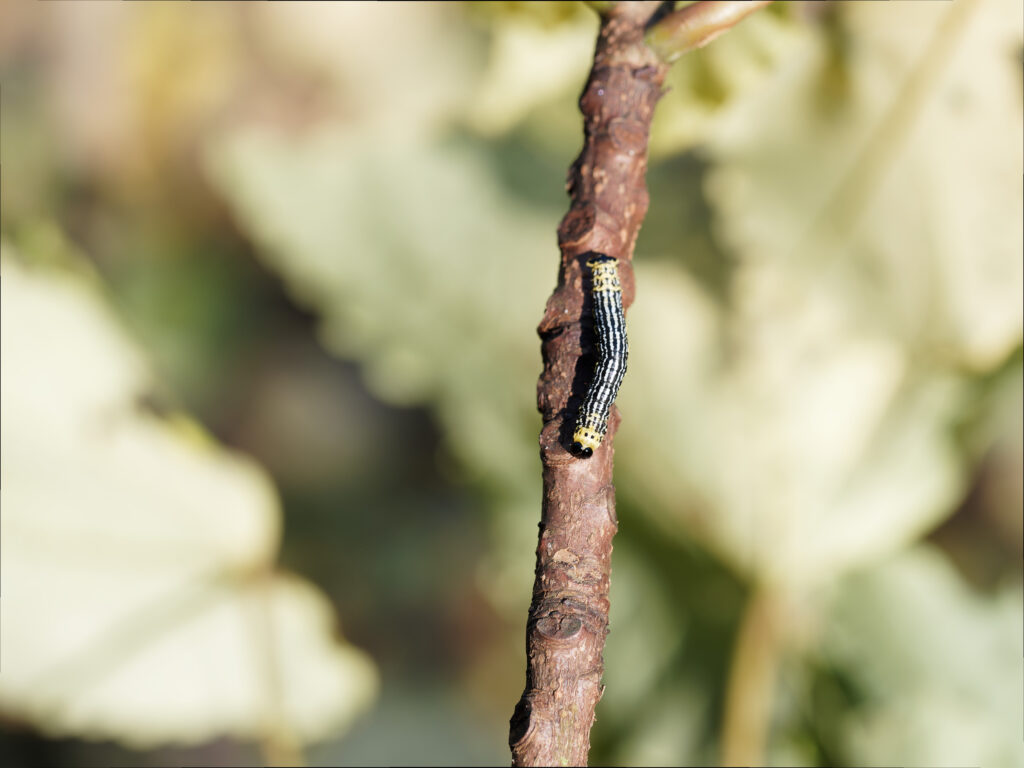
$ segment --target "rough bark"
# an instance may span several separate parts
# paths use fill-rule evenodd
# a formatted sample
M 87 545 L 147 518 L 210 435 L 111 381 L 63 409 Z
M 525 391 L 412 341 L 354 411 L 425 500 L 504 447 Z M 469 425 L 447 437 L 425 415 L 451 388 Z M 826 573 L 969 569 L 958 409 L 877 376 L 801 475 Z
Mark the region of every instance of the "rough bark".
M 594 352 L 590 302 L 584 279 L 586 256 L 594 251 L 618 258 L 625 308 L 632 303 L 635 291 L 631 260 L 637 236 L 648 206 L 645 178 L 649 129 L 667 68 L 644 43 L 645 26 L 662 4 L 658 2 L 618 2 L 602 20 L 592 69 L 579 103 L 584 120 L 584 147 L 569 171 L 568 188 L 571 204 L 557 231 L 562 260 L 557 284 L 539 326 L 544 366 L 538 385 L 538 407 L 544 419 L 539 443 L 543 467 L 543 502 L 533 597 L 528 620 L 526 687 L 511 719 L 510 740 L 514 765 L 586 765 L 596 704 L 602 695 L 603 651 L 608 622 L 611 550 L 617 523 L 612 475 L 613 440 L 620 418 L 614 407 L 605 439 L 589 460 L 568 453 L 576 411 L 593 372 Z

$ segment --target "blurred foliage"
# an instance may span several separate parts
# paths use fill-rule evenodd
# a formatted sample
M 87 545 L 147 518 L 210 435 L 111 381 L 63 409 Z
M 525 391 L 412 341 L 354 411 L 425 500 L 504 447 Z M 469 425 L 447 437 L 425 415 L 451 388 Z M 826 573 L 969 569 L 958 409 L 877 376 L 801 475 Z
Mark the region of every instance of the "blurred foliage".
M 967 764 L 1007 766 L 1019 764 L 1021 749 L 1019 726 L 1024 716 L 1024 704 L 1015 685 L 1007 684 L 1007 672 L 1020 663 L 1019 634 L 1022 620 L 1019 591 L 1003 589 L 982 600 L 965 586 L 946 560 L 931 548 L 918 547 L 852 579 L 837 600 L 818 651 L 831 669 L 856 670 L 851 698 L 857 703 L 840 718 L 830 713 L 843 726 L 834 747 L 854 766 L 889 762 L 892 755 L 913 755 L 916 764 Z M 815 711 L 813 719 L 825 719 Z
M 95 351 L 117 335 L 82 322 L 56 327 L 58 308 L 8 323 L 8 303 L 36 283 L 4 260 L 4 711 L 41 730 L 149 744 L 181 733 L 175 709 L 128 711 L 114 693 L 104 719 L 65 724 L 7 678 L 16 595 L 7 567 L 62 573 L 46 552 L 14 558 L 19 517 L 46 508 L 38 497 L 17 496 L 31 465 L 58 466 L 66 500 L 83 474 L 108 500 L 79 519 L 129 575 L 127 587 L 83 583 L 41 616 L 93 634 L 109 629 L 102 607 L 144 601 L 146 548 L 169 544 L 116 539 L 103 515 L 134 502 L 139 522 L 173 520 L 188 553 L 165 578 L 184 577 L 189 561 L 220 551 L 199 489 L 189 514 L 175 515 L 176 495 L 135 503 L 123 484 L 148 460 L 145 448 L 108 458 L 102 434 L 55 457 L 54 433 L 40 421 L 127 361 L 145 375 L 121 376 L 115 406 L 178 446 L 182 420 L 131 409 L 136 396 L 159 413 L 189 410 L 221 441 L 263 463 L 284 501 L 282 562 L 323 588 L 344 620 L 345 635 L 375 658 L 382 680 L 374 710 L 307 753 L 319 763 L 505 763 L 507 718 L 523 684 L 523 625 L 530 592 L 540 495 L 534 392 L 541 359 L 534 329 L 554 282 L 565 171 L 580 146 L 576 99 L 587 74 L 598 18 L 580 3 L 146 5 L 14 3 L 0 9 L 2 231 L 33 269 L 79 270 L 64 238 L 91 258 L 108 299 L 148 358 Z M 638 297 L 628 319 L 632 349 L 616 448 L 619 509 L 605 693 L 593 735 L 595 764 L 705 764 L 716 760 L 731 648 L 751 584 L 783 594 L 785 634 L 769 759 L 781 764 L 1020 764 L 1021 648 L 1022 373 L 1021 26 L 1009 0 L 949 3 L 776 4 L 674 65 L 652 129 L 649 215 L 636 250 Z M 66 762 L 239 762 L 253 759 L 231 742 L 192 753 L 125 754 L 82 743 L 49 753 Z M 154 482 L 188 491 L 190 472 L 231 475 L 225 453 L 181 447 Z M 315 592 L 288 576 L 281 597 L 315 639 L 327 620 Z M 227 703 L 191 707 L 213 733 L 259 738 Z M 12 353 L 54 361 L 61 373 L 9 388 Z M 274 494 L 264 484 L 248 504 L 276 521 Z M 332 707 L 309 696 L 309 716 L 325 724 Z M 9 735 L 0 748 L 17 759 L 27 736 Z M 286 659 L 313 670 L 317 655 L 295 649 Z M 47 626 L 24 624 L 22 637 L 52 635 Z M 258 561 L 272 566 L 277 543 L 265 544 Z
M 268 478 L 253 466 L 218 449 L 193 421 L 155 418 L 137 403 L 145 385 L 144 365 L 118 331 L 91 281 L 66 269 L 25 267 L 3 246 L 3 489 L 4 495 L 3 582 L 16 587 L 4 599 L 3 683 L 0 708 L 6 715 L 40 724 L 47 733 L 118 737 L 139 748 L 172 741 L 202 741 L 224 733 L 252 739 L 320 738 L 344 725 L 371 700 L 377 679 L 368 657 L 332 639 L 333 618 L 326 600 L 307 582 L 271 571 L 280 535 L 279 508 Z M 277 721 L 268 733 L 267 716 Z

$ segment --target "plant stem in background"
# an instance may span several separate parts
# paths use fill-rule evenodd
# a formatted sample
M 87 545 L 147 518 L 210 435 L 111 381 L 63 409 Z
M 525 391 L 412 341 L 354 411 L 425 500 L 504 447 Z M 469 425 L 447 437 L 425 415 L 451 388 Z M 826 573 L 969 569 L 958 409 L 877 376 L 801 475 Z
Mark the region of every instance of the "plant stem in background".
M 734 649 L 726 695 L 721 752 L 721 766 L 749 766 L 764 765 L 764 753 L 769 725 L 778 666 L 783 649 L 779 611 L 779 603 L 766 587 L 760 587 L 752 593 L 745 609 Z
M 584 147 L 568 173 L 570 208 L 558 228 L 561 263 L 557 288 L 549 299 L 539 329 L 544 367 L 538 385 L 538 406 L 544 420 L 539 442 L 543 469 L 543 500 L 533 595 L 527 626 L 527 665 L 525 689 L 509 724 L 513 765 L 586 765 L 596 705 L 602 695 L 603 651 L 608 625 L 611 550 L 617 523 L 612 482 L 613 438 L 621 417 L 613 407 L 605 440 L 589 459 L 579 459 L 568 452 L 577 407 L 592 371 L 592 335 L 583 331 L 590 309 L 583 292 L 584 263 L 592 252 L 618 259 L 624 309 L 631 305 L 635 292 L 631 258 L 649 202 L 645 184 L 649 130 L 670 60 L 712 38 L 766 3 L 702 2 L 660 18 L 665 2 L 592 3 L 603 16 L 592 68 L 579 103 L 584 120 Z M 657 42 L 658 49 L 650 48 L 644 36 Z
M 260 741 L 260 747 L 266 766 L 306 766 L 301 740 L 290 726 L 285 707 L 285 697 L 281 664 L 281 652 L 274 634 L 272 582 L 273 574 L 270 566 L 265 565 L 245 577 L 251 593 L 251 634 L 259 654 L 260 676 L 264 686 L 262 706 L 263 726 Z

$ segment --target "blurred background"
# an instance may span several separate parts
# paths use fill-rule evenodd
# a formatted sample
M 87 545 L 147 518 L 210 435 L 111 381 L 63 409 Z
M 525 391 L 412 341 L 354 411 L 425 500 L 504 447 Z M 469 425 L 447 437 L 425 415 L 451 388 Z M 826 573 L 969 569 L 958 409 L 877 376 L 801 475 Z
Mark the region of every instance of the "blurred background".
M 508 764 L 507 723 L 525 680 L 524 634 L 541 505 L 535 386 L 541 363 L 535 328 L 556 277 L 565 174 L 582 141 L 576 100 L 586 78 L 599 19 L 581 3 L 15 3 L 0 5 L 0 165 L 2 169 L 2 557 L 0 613 L 0 761 L 5 765 Z M 652 129 L 649 214 L 636 248 L 637 300 L 628 317 L 631 351 L 615 457 L 618 510 L 604 694 L 593 733 L 592 764 L 713 764 L 725 749 L 752 749 L 766 764 L 1021 766 L 1024 701 L 1022 582 L 1022 90 L 1024 23 L 1015 0 L 959 0 L 955 3 L 777 3 L 674 65 Z

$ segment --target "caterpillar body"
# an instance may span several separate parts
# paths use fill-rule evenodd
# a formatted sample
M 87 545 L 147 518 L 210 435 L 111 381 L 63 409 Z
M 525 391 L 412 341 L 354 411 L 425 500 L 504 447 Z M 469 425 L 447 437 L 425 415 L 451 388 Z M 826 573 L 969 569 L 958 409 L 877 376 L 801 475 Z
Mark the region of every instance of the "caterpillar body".
M 622 290 L 615 258 L 599 253 L 586 262 L 592 273 L 593 318 L 597 345 L 597 360 L 592 381 L 578 412 L 572 447 L 574 453 L 584 458 L 590 457 L 602 442 L 607 431 L 610 409 L 615 400 L 627 367 L 628 347 L 622 301 Z

